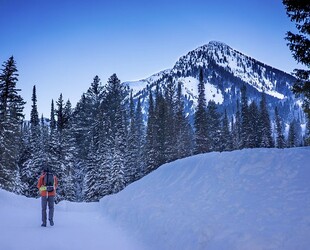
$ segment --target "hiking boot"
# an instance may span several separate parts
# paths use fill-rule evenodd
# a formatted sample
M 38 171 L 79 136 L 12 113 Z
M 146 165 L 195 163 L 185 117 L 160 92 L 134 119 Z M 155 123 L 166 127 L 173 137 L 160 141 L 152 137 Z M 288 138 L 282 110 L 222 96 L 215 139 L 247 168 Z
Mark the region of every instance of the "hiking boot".
M 42 227 L 46 227 L 46 223 L 42 223 L 41 226 Z
M 54 224 L 53 220 L 50 220 L 50 225 L 53 226 L 54 226 Z

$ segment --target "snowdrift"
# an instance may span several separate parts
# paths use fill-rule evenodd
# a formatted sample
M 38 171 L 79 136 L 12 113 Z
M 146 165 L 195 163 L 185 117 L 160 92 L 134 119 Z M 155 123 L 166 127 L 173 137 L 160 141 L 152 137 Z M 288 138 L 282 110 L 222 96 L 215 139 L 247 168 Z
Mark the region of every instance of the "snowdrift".
M 100 202 L 101 210 L 105 216 L 111 217 L 119 225 L 131 232 L 150 249 L 269 249 L 309 249 L 310 243 L 310 147 L 305 148 L 283 149 L 248 149 L 231 152 L 202 154 L 166 164 L 139 181 L 132 184 L 118 194 L 103 198 Z
M 310 249 L 310 147 L 289 149 L 251 149 L 221 153 L 210 153 L 191 157 L 166 164 L 142 179 L 132 184 L 118 194 L 105 197 L 98 203 L 78 203 L 62 202 L 55 207 L 55 227 L 40 228 L 40 200 L 27 198 L 0 190 L 0 249 L 7 250 L 23 249 L 28 250 L 51 249 L 64 250 L 70 249 L 81 250 L 113 249 L 118 250 L 187 249 L 191 250 L 202 249 L 242 249 Z

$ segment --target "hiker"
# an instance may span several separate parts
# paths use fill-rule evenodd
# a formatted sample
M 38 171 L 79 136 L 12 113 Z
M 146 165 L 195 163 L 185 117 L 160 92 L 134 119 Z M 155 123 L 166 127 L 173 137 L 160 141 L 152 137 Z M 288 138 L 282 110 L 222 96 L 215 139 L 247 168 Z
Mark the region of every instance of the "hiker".
M 44 167 L 42 171 L 42 173 L 38 181 L 38 182 L 37 186 L 39 190 L 41 195 L 42 215 L 42 227 L 46 227 L 47 217 L 47 205 L 48 203 L 49 210 L 49 214 L 48 218 L 51 226 L 55 225 L 54 224 L 53 218 L 54 212 L 54 204 L 56 192 L 56 190 L 58 182 L 57 177 L 53 175 L 48 167 Z

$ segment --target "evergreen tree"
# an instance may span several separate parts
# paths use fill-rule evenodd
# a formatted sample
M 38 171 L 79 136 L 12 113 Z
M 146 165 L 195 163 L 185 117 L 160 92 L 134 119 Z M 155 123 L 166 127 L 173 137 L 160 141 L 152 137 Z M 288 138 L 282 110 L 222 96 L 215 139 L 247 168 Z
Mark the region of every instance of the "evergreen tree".
M 156 155 L 156 150 L 155 146 L 156 142 L 155 127 L 155 118 L 156 120 L 155 114 L 155 110 L 153 96 L 151 90 L 149 93 L 149 99 L 148 118 L 147 123 L 146 138 L 146 142 L 144 154 L 145 160 L 145 174 L 149 173 L 155 169 L 157 168 L 155 159 Z
M 215 102 L 211 99 L 208 103 L 207 110 L 207 122 L 208 120 L 207 127 L 207 133 L 210 143 L 210 151 L 220 151 L 221 149 L 220 140 L 221 142 L 221 126 L 220 115 L 217 111 L 217 107 Z
M 277 136 L 276 139 L 276 144 L 277 148 L 284 148 L 285 146 L 285 140 L 283 132 L 282 124 L 281 119 L 279 114 L 278 109 L 279 108 L 275 107 L 275 120 Z
M 126 184 L 125 173 L 125 169 L 124 171 L 126 161 L 125 160 L 127 145 L 127 123 L 128 101 L 129 91 L 127 86 L 121 83 L 115 73 L 108 79 L 108 83 L 106 87 L 106 95 L 102 107 L 104 114 L 105 130 L 106 132 L 104 145 L 112 148 L 111 154 L 113 157 L 111 166 L 110 171 L 111 172 L 110 179 L 111 192 L 117 192 L 124 188 Z
M 232 123 L 232 135 L 233 145 L 233 149 L 239 149 L 242 147 L 241 134 L 241 116 L 239 100 L 237 100 L 236 108 L 237 106 L 237 108 L 235 116 L 235 120 L 234 121 L 232 117 L 231 125 Z
M 176 88 L 175 83 L 172 78 L 173 77 L 169 77 L 167 84 L 165 88 L 165 92 L 164 96 L 166 108 L 166 115 L 163 121 L 164 123 L 163 128 L 166 132 L 165 133 L 165 147 L 166 161 L 172 161 L 176 159 L 177 159 L 176 139 L 175 126 L 176 126 L 175 121 L 175 115 L 176 111 L 175 102 Z M 161 120 L 164 117 L 160 117 Z
M 191 155 L 193 151 L 193 132 L 188 118 L 185 114 L 184 107 L 184 103 L 182 99 L 182 84 L 183 83 L 179 82 L 177 88 L 176 110 L 175 127 L 176 138 L 176 142 L 175 146 L 177 153 L 177 159 L 179 159 Z
M 55 130 L 56 129 L 56 125 L 55 114 L 54 102 L 52 99 L 51 106 L 50 121 L 50 127 L 51 131 Z
M 306 125 L 305 140 L 305 146 L 310 146 L 310 121 L 309 117 L 308 117 Z
M 168 110 L 167 103 L 161 91 L 157 88 L 156 95 L 155 113 L 154 128 L 154 135 L 155 141 L 154 139 L 155 153 L 155 157 L 154 159 L 156 168 L 165 163 L 168 162 L 168 155 L 166 150 L 167 148 L 167 132 L 166 125 L 168 113 Z
M 198 103 L 195 112 L 194 117 L 195 139 L 195 152 L 196 154 L 203 153 L 210 151 L 210 144 L 209 139 L 207 136 L 207 120 L 206 107 L 205 88 L 203 78 L 203 73 L 202 69 L 200 69 L 199 74 L 198 95 Z
M 21 193 L 23 188 L 20 180 L 19 167 L 18 165 L 20 161 L 20 151 L 22 139 L 21 135 L 22 127 L 24 102 L 22 98 L 18 93 L 20 89 L 15 88 L 18 80 L 18 73 L 15 61 L 12 55 L 2 66 L 3 68 L 0 74 L 0 187 L 17 193 Z
M 42 168 L 42 163 L 45 157 L 44 147 L 42 139 L 39 118 L 37 108 L 37 104 L 36 89 L 34 85 L 33 89 L 32 100 L 32 107 L 30 115 L 30 135 L 31 133 L 29 144 L 29 156 L 27 160 L 23 163 L 21 171 L 21 177 L 25 186 L 24 195 L 31 197 L 38 197 L 37 185 L 37 181 L 40 175 Z
M 246 90 L 245 84 L 241 89 L 241 128 L 240 132 L 241 144 L 241 148 L 248 148 L 250 139 L 249 140 L 250 130 L 250 121 L 248 107 L 248 102 Z
M 145 143 L 145 127 L 143 119 L 143 115 L 142 110 L 140 98 L 138 100 L 134 118 L 135 118 L 135 123 L 136 129 L 135 127 L 137 145 L 136 146 L 136 151 L 137 149 L 135 162 L 137 171 L 134 180 L 136 180 L 142 177 L 143 177 L 145 170 L 145 164 L 144 160 L 143 147 Z
M 254 101 L 249 105 L 248 110 L 249 125 L 248 138 L 248 147 L 251 148 L 256 148 L 260 147 L 260 138 L 259 131 L 260 123 L 259 119 L 260 115 L 259 110 L 257 105 Z
M 130 121 L 129 128 L 128 138 L 127 140 L 128 142 L 127 147 L 126 168 L 125 174 L 126 176 L 126 182 L 130 183 L 134 181 L 137 173 L 136 163 L 138 150 L 137 147 L 138 147 L 137 142 L 136 120 L 135 117 L 135 107 L 133 98 L 132 93 L 132 91 L 130 95 L 129 116 Z
M 262 98 L 260 103 L 260 107 L 259 130 L 259 138 L 260 146 L 263 147 L 269 148 L 274 146 L 274 145 L 272 137 L 272 133 L 270 119 L 266 102 L 266 95 L 263 91 L 262 96 Z
M 297 147 L 297 141 L 296 124 L 296 120 L 294 119 L 290 124 L 288 134 L 287 143 L 287 147 L 291 148 L 292 147 Z
M 310 31 L 309 27 L 310 11 L 309 3 L 307 1 L 283 0 L 283 4 L 285 5 L 287 15 L 288 15 L 292 22 L 295 22 L 296 27 L 298 31 L 297 33 L 287 32 L 286 40 L 295 60 L 299 63 L 303 64 L 307 69 L 295 69 L 294 72 L 297 78 L 297 81 L 293 87 L 293 91 L 298 95 L 302 94 L 304 98 L 304 102 L 303 106 L 306 114 L 310 117 L 310 38 L 309 40 Z
M 224 115 L 224 116 L 222 120 L 221 138 L 221 142 L 220 144 L 221 146 L 220 151 L 229 151 L 233 150 L 233 141 L 229 126 L 229 122 L 226 109 L 225 108 Z

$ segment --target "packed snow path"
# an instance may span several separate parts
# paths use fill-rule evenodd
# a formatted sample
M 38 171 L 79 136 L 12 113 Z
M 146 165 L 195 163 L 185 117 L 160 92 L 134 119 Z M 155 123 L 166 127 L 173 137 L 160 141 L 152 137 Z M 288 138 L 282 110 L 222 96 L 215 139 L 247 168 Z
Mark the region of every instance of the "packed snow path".
M 54 228 L 49 225 L 45 228 L 41 227 L 41 217 L 40 199 L 31 199 L 13 194 L 0 190 L 0 250 L 16 250 L 20 249 L 27 250 L 67 250 L 71 249 L 78 250 L 99 250 L 97 249 L 129 250 L 144 249 L 126 233 L 102 216 L 98 208 L 99 203 L 78 203 L 62 202 L 55 206 Z

